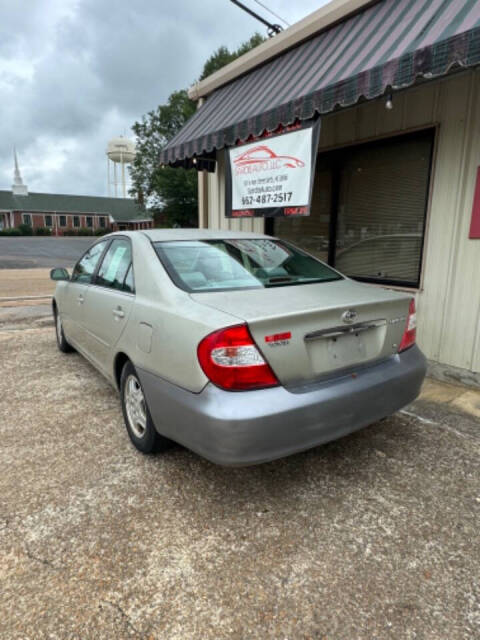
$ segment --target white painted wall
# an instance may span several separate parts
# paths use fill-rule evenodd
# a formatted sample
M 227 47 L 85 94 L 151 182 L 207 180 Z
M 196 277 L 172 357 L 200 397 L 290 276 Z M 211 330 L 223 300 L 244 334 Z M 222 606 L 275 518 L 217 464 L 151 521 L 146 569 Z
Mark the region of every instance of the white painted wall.
M 442 363 L 480 373 L 480 240 L 469 240 L 468 236 L 474 193 L 477 168 L 480 164 L 480 70 L 459 73 L 394 95 L 394 110 L 386 111 L 383 100 L 366 103 L 323 118 L 319 150 L 324 150 L 434 125 L 437 126 L 436 147 L 428 219 L 421 288 L 417 295 L 418 317 L 419 321 L 418 342 L 428 358 Z M 219 152 L 216 173 L 208 175 L 208 227 L 263 232 L 263 219 L 229 220 L 224 217 L 225 204 L 223 152 Z

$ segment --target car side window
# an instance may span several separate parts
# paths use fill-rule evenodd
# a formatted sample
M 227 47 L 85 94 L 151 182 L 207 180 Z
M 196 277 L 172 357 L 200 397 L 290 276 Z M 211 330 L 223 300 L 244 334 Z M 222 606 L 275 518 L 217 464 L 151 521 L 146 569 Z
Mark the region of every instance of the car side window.
M 75 266 L 72 274 L 71 281 L 85 284 L 89 284 L 91 281 L 99 260 L 108 242 L 107 240 L 97 243 L 86 252 Z
M 95 284 L 101 286 L 118 290 L 128 291 L 126 284 L 126 279 L 132 260 L 130 240 L 120 238 L 112 241 L 112 242 L 104 257 L 95 280 Z
M 134 277 L 133 270 L 133 266 L 131 262 L 124 281 L 124 290 L 127 292 L 131 293 L 135 293 Z

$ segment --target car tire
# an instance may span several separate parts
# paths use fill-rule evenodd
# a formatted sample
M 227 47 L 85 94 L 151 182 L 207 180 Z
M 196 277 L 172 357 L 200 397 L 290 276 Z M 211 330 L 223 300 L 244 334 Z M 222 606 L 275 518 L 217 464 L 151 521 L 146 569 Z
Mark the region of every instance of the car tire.
M 124 366 L 121 374 L 120 389 L 123 416 L 128 434 L 134 446 L 142 453 L 147 454 L 163 450 L 169 447 L 170 441 L 166 438 L 160 435 L 156 430 L 148 408 L 146 400 L 140 380 L 132 363 L 128 360 Z
M 73 347 L 70 344 L 66 339 L 64 333 L 60 315 L 56 307 L 55 306 L 54 312 L 54 316 L 56 337 L 57 345 L 60 351 L 64 353 L 68 353 L 74 351 Z

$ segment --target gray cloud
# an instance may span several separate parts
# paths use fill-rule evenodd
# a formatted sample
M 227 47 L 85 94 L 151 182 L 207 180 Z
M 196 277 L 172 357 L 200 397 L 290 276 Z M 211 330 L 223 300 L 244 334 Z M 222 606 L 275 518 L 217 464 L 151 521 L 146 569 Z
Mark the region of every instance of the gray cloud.
M 17 146 L 24 179 L 32 191 L 106 195 L 106 173 L 105 146 L 110 137 L 122 134 L 130 135 L 133 122 L 164 101 L 172 91 L 189 86 L 200 74 L 204 61 L 221 44 L 235 48 L 256 30 L 263 31 L 263 27 L 226 0 L 139 0 L 135 2 L 99 0 L 0 0 L 0 89 L 2 96 L 2 116 L 0 120 L 0 188 L 9 188 L 12 180 L 12 147 Z M 324 4 L 325 0 L 298 0 L 294 3 L 283 0 L 271 0 L 270 7 L 292 23 Z M 250 6 L 260 9 L 250 0 Z

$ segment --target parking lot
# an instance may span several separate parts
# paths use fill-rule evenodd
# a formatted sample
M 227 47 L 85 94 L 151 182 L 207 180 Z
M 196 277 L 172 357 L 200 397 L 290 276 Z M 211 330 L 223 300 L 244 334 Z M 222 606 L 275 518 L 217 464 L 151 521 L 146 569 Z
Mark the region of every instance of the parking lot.
M 91 236 L 83 237 L 49 237 L 26 236 L 22 237 L 0 237 L 0 269 L 25 269 L 42 267 L 49 268 L 60 266 L 68 267 L 73 266 L 82 254 L 97 238 Z
M 52 296 L 56 284 L 49 279 L 50 269 L 54 267 L 62 267 L 72 268 L 83 253 L 97 238 L 91 237 L 26 237 L 0 237 L 0 310 L 6 303 L 11 304 L 12 298 L 27 297 Z M 19 303 L 24 305 L 25 301 Z
M 126 437 L 116 392 L 81 357 L 57 352 L 50 318 L 22 319 L 0 325 L 1 374 L 0 517 L 0 637 L 11 639 L 191 638 L 368 639 L 398 638 L 447 639 L 480 637 L 479 468 L 479 393 L 456 387 L 428 382 L 422 399 L 402 413 L 337 442 L 266 465 L 240 469 L 218 468 L 177 445 L 161 456 L 145 457 L 135 451 Z

